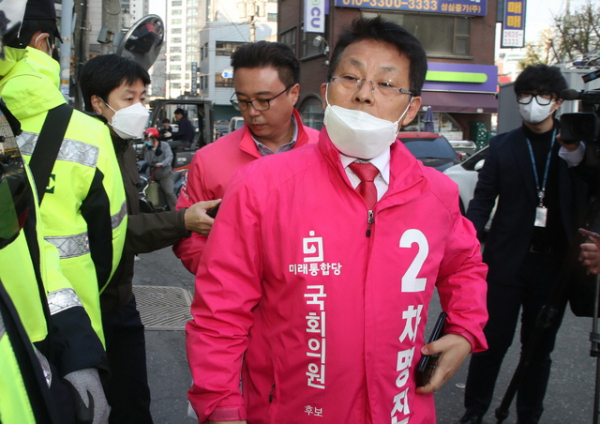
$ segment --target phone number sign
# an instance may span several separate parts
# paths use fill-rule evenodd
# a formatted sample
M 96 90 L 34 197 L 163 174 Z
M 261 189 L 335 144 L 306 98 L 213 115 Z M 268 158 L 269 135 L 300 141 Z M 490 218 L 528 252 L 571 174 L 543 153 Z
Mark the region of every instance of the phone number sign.
M 454 14 L 480 16 L 485 16 L 487 12 L 487 0 L 335 0 L 335 7 L 349 7 L 369 9 L 377 9 L 403 11 L 428 12 L 447 14 Z

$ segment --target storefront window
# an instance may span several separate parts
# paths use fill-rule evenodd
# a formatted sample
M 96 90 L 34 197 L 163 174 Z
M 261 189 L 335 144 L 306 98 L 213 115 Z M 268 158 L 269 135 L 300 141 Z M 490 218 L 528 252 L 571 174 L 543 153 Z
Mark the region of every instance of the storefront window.
M 428 56 L 441 56 L 445 57 L 450 56 L 468 56 L 470 53 L 469 47 L 470 43 L 470 26 L 471 18 L 460 16 L 451 16 L 424 14 L 380 13 L 384 18 L 402 26 L 420 40 Z M 374 17 L 379 14 L 364 11 L 363 16 L 368 17 Z M 430 30 L 435 27 L 435 31 Z
M 458 140 L 463 139 L 463 133 L 456 121 L 448 114 L 444 112 L 434 112 L 433 132 L 444 135 L 448 139 Z M 407 126 L 403 128 L 403 131 L 426 131 L 426 122 L 424 122 L 425 111 L 419 111 L 415 119 Z

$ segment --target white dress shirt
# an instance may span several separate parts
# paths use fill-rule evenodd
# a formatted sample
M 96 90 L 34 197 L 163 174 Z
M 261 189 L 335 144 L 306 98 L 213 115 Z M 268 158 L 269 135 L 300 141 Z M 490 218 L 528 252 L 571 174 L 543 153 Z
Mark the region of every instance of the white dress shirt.
M 354 162 L 360 162 L 362 163 L 369 162 L 375 166 L 379 171 L 379 173 L 374 181 L 377 191 L 377 200 L 380 200 L 388 189 L 390 178 L 390 148 L 387 148 L 385 151 L 368 161 L 361 160 L 356 158 L 350 157 L 340 153 L 341 162 L 350 181 L 355 190 L 362 180 L 349 168 L 349 165 Z

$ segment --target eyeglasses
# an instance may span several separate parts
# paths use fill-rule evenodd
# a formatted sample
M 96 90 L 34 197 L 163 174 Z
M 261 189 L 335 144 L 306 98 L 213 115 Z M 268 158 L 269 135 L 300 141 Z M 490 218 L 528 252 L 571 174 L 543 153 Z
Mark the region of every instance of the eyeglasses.
M 270 102 L 276 98 L 280 96 L 289 90 L 294 84 L 290 84 L 292 85 L 287 86 L 283 91 L 271 98 L 266 99 L 242 100 L 236 98 L 235 92 L 230 100 L 230 101 L 234 108 L 239 111 L 246 111 L 250 105 L 257 111 L 266 111 L 270 109 Z
M 360 90 L 362 87 L 362 82 L 366 81 L 371 84 L 372 92 L 378 91 L 380 93 L 385 96 L 394 96 L 400 94 L 404 94 L 414 96 L 412 92 L 406 89 L 396 87 L 388 81 L 386 82 L 378 82 L 376 83 L 371 80 L 362 78 L 363 79 L 350 76 L 343 76 L 339 77 L 335 76 L 330 79 L 333 81 L 338 81 L 343 88 L 347 90 Z
M 517 93 L 517 103 L 525 105 L 530 104 L 534 97 L 536 101 L 540 106 L 548 105 L 554 100 L 554 96 L 552 94 L 542 93 L 537 94 L 533 93 Z

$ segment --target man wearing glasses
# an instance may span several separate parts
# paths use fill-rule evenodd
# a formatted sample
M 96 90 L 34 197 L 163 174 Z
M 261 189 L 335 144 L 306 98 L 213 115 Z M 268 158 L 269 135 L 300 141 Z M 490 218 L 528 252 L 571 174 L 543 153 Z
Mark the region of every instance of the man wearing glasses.
M 303 126 L 299 113 L 294 108 L 300 91 L 299 78 L 299 64 L 292 50 L 285 44 L 260 41 L 242 46 L 231 56 L 231 62 L 234 72 L 234 82 L 235 92 L 230 100 L 235 109 L 241 112 L 245 122 L 243 127 L 219 139 L 215 142 L 199 150 L 193 158 L 187 178 L 178 200 L 177 209 L 183 208 L 202 200 L 212 200 L 221 199 L 234 173 L 239 167 L 262 157 L 294 149 L 316 141 L 319 135 L 316 130 Z M 190 238 L 183 239 L 174 246 L 174 251 L 189 271 L 195 274 L 208 237 L 194 233 Z M 214 219 L 205 215 L 206 225 L 212 225 Z
M 187 352 L 194 383 L 188 394 L 200 422 L 263 423 L 393 423 L 432 424 L 436 422 L 432 393 L 451 377 L 470 352 L 485 349 L 485 271 L 473 225 L 460 214 L 457 187 L 446 176 L 419 163 L 397 139 L 398 130 L 412 121 L 421 106 L 420 94 L 427 68 L 426 54 L 416 38 L 398 25 L 376 18 L 355 20 L 351 29 L 341 34 L 331 58 L 328 80 L 320 89 L 325 109 L 324 125 L 317 143 L 284 154 L 271 156 L 242 167 L 231 181 L 199 266 L 191 320 L 187 326 Z M 425 344 L 427 310 L 436 285 L 448 318 L 441 339 Z M 428 384 L 417 388 L 416 367 L 423 354 L 443 353 Z M 253 100 L 237 87 L 238 99 Z
M 497 198 L 497 207 L 486 242 L 483 258 L 488 265 L 488 299 L 489 321 L 485 329 L 489 350 L 473 355 L 470 364 L 465 395 L 466 413 L 459 422 L 466 424 L 479 424 L 490 405 L 496 380 L 505 354 L 512 342 L 521 309 L 521 344 L 525 343 L 531 336 L 539 311 L 546 301 L 578 228 L 576 220 L 580 189 L 585 186 L 558 156 L 560 145 L 556 138 L 559 129 L 555 114 L 562 102 L 558 94 L 568 87 L 558 68 L 543 65 L 528 66 L 518 77 L 514 86 L 523 123 L 521 127 L 491 139 L 484 166 L 480 171 L 474 197 L 468 208 L 467 216 L 474 224 L 480 238 L 484 234 L 486 225 Z M 550 327 L 546 329 L 517 395 L 517 423 L 522 424 L 538 423 L 543 410 L 543 401 L 550 373 L 552 352 L 564 309 L 564 304 Z

